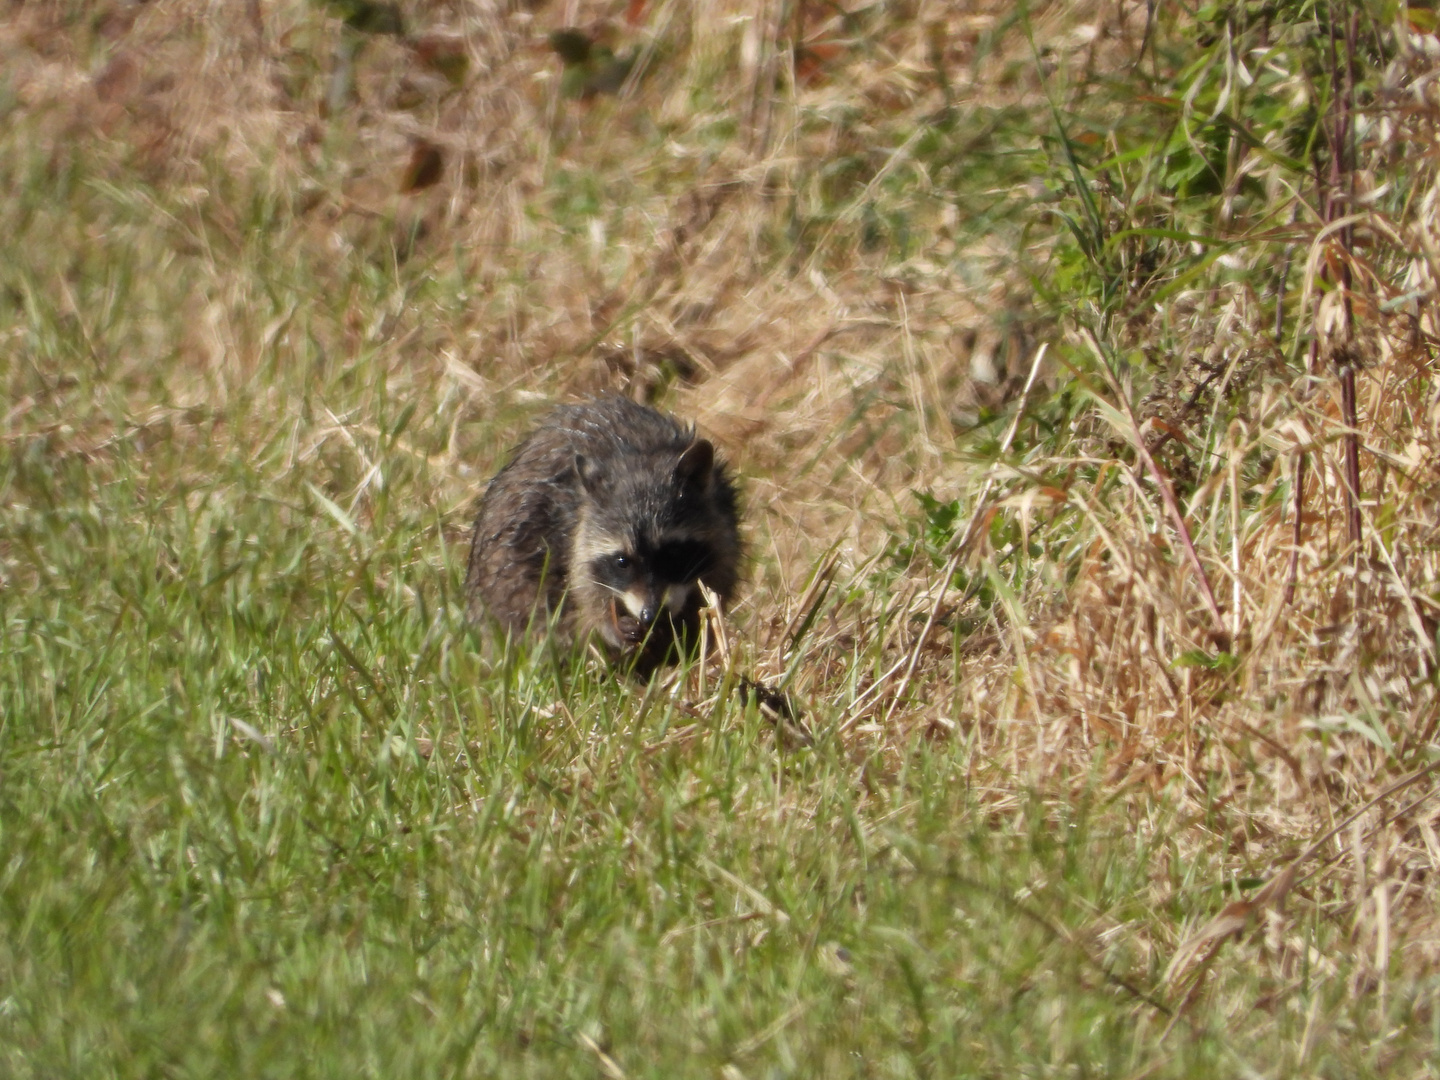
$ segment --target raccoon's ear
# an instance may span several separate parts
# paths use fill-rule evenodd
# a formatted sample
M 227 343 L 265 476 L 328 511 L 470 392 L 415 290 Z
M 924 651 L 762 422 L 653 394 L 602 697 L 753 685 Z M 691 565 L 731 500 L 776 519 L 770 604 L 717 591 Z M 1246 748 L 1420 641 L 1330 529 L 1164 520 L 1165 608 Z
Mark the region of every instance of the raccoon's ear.
M 573 464 L 575 471 L 585 491 L 593 496 L 597 495 L 601 482 L 600 471 L 582 454 L 576 453 Z
M 675 476 L 681 488 L 694 489 L 702 492 L 709 489 L 714 463 L 714 448 L 708 440 L 701 438 L 695 440 L 681 455 L 675 467 Z

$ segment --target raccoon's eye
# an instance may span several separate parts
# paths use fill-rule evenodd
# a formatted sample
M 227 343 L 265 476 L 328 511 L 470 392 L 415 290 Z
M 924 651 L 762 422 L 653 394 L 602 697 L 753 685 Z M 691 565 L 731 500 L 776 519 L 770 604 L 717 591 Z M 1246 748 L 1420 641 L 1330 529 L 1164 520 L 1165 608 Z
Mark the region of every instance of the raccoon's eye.
M 613 557 L 612 564 L 617 570 L 626 570 L 630 568 L 632 561 L 628 556 L 621 554 Z

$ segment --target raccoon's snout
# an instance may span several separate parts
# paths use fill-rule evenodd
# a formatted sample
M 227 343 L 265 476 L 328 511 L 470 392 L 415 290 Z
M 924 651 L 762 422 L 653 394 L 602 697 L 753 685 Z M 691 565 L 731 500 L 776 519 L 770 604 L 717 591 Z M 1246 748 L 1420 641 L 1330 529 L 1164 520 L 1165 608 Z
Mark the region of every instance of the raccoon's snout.
M 689 584 L 668 584 L 663 586 L 653 585 L 627 592 L 624 596 L 625 608 L 645 626 L 649 626 L 666 613 L 677 618 L 684 609 L 689 596 L 690 588 Z
M 612 598 L 609 622 L 617 638 L 615 643 L 622 648 L 631 648 L 641 645 L 654 636 L 664 641 L 676 634 L 677 599 L 682 601 L 686 590 L 672 586 L 662 586 L 647 582 L 620 593 Z
M 623 597 L 625 607 L 632 617 L 640 623 L 642 627 L 647 628 L 654 623 L 662 605 L 662 598 L 652 589 L 641 589 L 627 591 Z

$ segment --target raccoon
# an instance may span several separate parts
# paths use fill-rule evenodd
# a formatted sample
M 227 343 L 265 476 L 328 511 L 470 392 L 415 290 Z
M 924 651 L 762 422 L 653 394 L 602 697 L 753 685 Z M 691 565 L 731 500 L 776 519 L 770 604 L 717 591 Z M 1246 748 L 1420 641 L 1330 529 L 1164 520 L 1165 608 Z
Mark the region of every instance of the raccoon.
M 574 641 L 597 636 L 613 661 L 643 676 L 693 650 L 698 640 L 701 580 L 727 604 L 737 587 L 741 554 L 737 495 L 725 464 L 717 458 L 711 443 L 666 414 L 623 398 L 607 397 L 550 412 L 486 487 L 475 523 L 465 584 L 471 620 L 491 619 L 511 633 L 555 619 L 562 635 Z

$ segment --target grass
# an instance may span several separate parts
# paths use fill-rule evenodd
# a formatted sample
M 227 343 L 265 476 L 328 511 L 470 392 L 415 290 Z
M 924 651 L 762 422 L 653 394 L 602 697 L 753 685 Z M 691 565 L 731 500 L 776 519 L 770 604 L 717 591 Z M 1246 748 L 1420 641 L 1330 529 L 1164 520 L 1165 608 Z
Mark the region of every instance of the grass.
M 1427 13 L 1359 5 L 1355 32 L 1322 5 L 1182 9 L 1078 5 L 631 6 L 472 8 L 403 4 L 411 35 L 346 38 L 339 9 L 286 1 L 230 12 L 180 1 L 147 5 L 26 4 L 0 15 L 0 234 L 13 238 L 0 280 L 0 1066 L 8 1076 L 1430 1076 L 1438 1046 L 1436 726 L 1436 241 Z M 729 653 L 642 688 L 539 640 L 500 646 L 465 625 L 460 585 L 474 498 L 544 402 L 606 389 L 653 400 L 699 422 L 744 478 L 751 581 L 726 623 Z M 568 22 L 648 59 L 621 93 L 569 99 L 545 35 Z M 741 677 L 780 686 L 803 711 L 798 733 L 735 693 Z M 437 184 L 400 192 L 422 141 L 444 161 Z M 427 61 L 426 34 L 459 44 L 464 72 Z M 1360 498 L 1346 502 L 1349 433 L 1359 440 Z M 1336 123 L 1361 133 L 1331 171 Z M 1345 366 L 1357 369 L 1354 423 L 1341 396 Z

